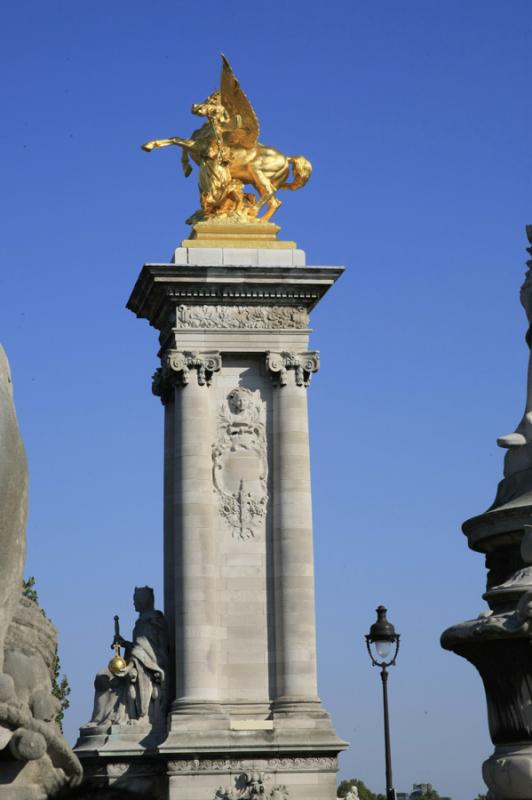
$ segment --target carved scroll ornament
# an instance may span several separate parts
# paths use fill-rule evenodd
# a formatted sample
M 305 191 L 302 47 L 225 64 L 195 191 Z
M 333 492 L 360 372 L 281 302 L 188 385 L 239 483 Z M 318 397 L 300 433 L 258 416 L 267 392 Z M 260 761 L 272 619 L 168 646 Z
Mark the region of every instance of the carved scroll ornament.
M 205 385 L 210 386 L 212 381 L 213 374 L 221 369 L 222 362 L 220 353 L 215 351 L 198 353 L 194 352 L 183 352 L 170 349 L 166 354 L 162 367 L 156 370 L 152 379 L 152 393 L 160 397 L 164 404 L 171 397 L 171 390 L 177 381 L 185 386 L 190 382 L 192 374 L 195 370 L 199 386 Z
M 269 351 L 266 357 L 266 365 L 276 383 L 281 386 L 285 386 L 288 382 L 288 371 L 293 369 L 295 385 L 308 387 L 312 374 L 318 371 L 319 367 L 319 353 L 316 351 L 307 351 L 299 353 L 291 352 L 276 353 Z

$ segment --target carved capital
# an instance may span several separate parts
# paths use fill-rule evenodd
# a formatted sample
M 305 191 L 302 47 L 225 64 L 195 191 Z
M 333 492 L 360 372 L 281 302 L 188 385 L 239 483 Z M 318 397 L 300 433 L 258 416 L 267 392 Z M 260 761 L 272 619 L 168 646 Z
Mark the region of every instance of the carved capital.
M 288 381 L 288 370 L 294 370 L 294 380 L 296 385 L 307 387 L 310 382 L 312 374 L 318 371 L 319 367 L 319 353 L 316 351 L 305 351 L 300 353 L 290 352 L 285 352 L 277 353 L 269 351 L 266 356 L 266 365 L 275 383 L 281 387 L 286 385 Z
M 190 381 L 192 375 L 195 371 L 198 384 L 210 386 L 212 381 L 213 374 L 221 369 L 222 363 L 221 354 L 215 351 L 203 352 L 183 352 L 170 349 L 166 354 L 162 367 L 158 368 L 155 372 L 152 379 L 152 390 L 153 394 L 160 397 L 163 405 L 171 399 L 173 389 L 176 384 L 187 385 Z
M 213 374 L 221 369 L 221 357 L 220 353 L 215 351 L 199 353 L 197 352 L 183 352 L 171 350 L 166 353 L 166 368 L 172 373 L 176 373 L 183 385 L 188 384 L 191 378 L 191 372 L 196 371 L 198 384 L 210 386 Z

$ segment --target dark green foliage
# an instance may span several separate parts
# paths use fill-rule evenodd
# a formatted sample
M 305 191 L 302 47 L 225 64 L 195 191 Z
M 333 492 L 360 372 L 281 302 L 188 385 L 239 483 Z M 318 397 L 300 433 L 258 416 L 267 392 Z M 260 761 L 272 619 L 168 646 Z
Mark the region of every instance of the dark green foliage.
M 35 585 L 35 578 L 32 576 L 27 579 L 23 579 L 22 583 L 23 595 L 24 596 L 32 601 L 38 606 L 38 596 L 37 592 L 34 587 Z
M 52 679 L 52 694 L 61 702 L 60 710 L 55 718 L 62 733 L 63 731 L 62 721 L 64 717 L 64 713 L 70 705 L 69 696 L 72 692 L 66 675 L 60 675 L 61 667 L 57 647 L 52 668 L 53 672 Z
M 62 722 L 64 717 L 64 713 L 70 705 L 69 696 L 71 691 L 67 677 L 61 674 L 61 666 L 57 646 L 56 647 L 51 675 L 52 681 L 52 693 L 60 702 L 60 710 L 55 718 L 62 733 L 63 731 Z M 22 584 L 22 590 L 23 596 L 34 602 L 37 606 L 39 605 L 38 594 L 35 588 L 35 578 L 32 576 L 27 579 L 23 579 Z M 46 617 L 45 610 L 41 609 L 42 614 Z
M 345 797 L 351 787 L 355 786 L 357 787 L 360 800 L 386 800 L 383 794 L 376 794 L 367 787 L 362 780 L 353 778 L 348 780 L 344 780 L 339 784 L 337 792 L 338 797 Z

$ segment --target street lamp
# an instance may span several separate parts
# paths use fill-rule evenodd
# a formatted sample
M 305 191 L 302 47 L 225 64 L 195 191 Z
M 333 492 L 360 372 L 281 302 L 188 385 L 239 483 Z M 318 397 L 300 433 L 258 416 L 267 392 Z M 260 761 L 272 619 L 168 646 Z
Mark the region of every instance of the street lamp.
M 386 618 L 387 609 L 381 605 L 376 609 L 377 615 L 377 621 L 371 625 L 369 634 L 365 635 L 368 652 L 373 666 L 381 667 L 381 675 L 383 690 L 385 752 L 386 784 L 386 794 L 387 800 L 395 800 L 395 791 L 393 787 L 391 757 L 387 687 L 388 673 L 387 669 L 395 664 L 399 649 L 400 634 L 396 633 L 394 627 Z

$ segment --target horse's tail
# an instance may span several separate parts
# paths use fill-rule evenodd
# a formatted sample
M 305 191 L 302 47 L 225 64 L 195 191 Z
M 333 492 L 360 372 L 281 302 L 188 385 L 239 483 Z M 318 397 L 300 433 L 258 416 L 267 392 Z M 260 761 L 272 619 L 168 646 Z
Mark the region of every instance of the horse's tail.
M 289 183 L 284 183 L 278 188 L 285 189 L 296 190 L 304 186 L 310 178 L 312 171 L 312 165 L 307 159 L 301 156 L 291 157 L 292 156 L 286 158 L 292 167 L 292 181 Z

